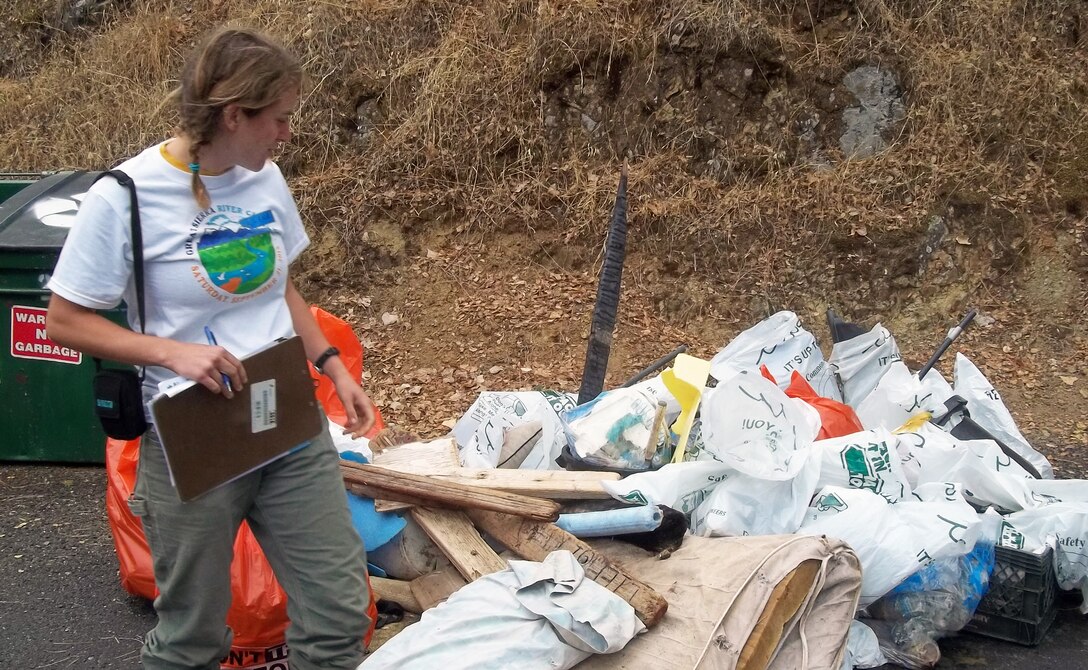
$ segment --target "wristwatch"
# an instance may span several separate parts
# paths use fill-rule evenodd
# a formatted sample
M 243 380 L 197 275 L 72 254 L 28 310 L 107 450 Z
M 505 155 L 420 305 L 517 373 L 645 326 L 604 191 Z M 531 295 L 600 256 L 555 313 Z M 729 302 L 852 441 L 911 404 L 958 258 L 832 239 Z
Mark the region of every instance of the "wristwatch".
M 313 363 L 316 370 L 321 374 L 325 374 L 323 367 L 330 358 L 334 356 L 338 356 L 340 353 L 339 349 L 335 347 L 330 347 L 321 354 L 318 357 Z

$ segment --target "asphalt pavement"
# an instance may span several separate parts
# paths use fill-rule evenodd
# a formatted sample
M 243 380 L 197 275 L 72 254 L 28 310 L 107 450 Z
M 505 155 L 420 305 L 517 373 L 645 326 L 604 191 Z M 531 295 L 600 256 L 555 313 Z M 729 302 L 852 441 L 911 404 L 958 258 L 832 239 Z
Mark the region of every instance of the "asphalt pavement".
M 155 615 L 150 601 L 127 594 L 120 586 L 117 560 L 105 510 L 106 471 L 100 466 L 61 466 L 2 463 L 0 471 L 0 667 L 24 670 L 40 668 L 139 668 L 139 651 L 143 635 L 155 625 Z
M 155 615 L 149 601 L 129 595 L 120 586 L 117 561 L 105 511 L 105 470 L 100 466 L 0 463 L 0 668 L 10 670 L 128 668 L 139 668 L 139 650 L 144 634 L 154 625 Z M 1088 618 L 1066 603 L 1041 644 L 1034 649 L 971 634 L 941 640 L 942 657 L 937 670 L 1088 670 Z

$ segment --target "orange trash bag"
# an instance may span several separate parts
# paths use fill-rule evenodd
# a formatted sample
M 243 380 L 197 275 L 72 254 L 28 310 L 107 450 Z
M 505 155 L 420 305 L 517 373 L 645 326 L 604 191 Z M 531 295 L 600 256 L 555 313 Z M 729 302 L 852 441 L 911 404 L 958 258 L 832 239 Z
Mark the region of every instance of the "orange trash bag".
M 357 380 L 362 378 L 364 351 L 361 343 L 348 323 L 312 304 L 311 311 L 322 331 L 331 344 L 339 349 L 341 360 Z M 335 387 L 329 378 L 319 374 L 311 365 L 311 374 L 318 382 L 316 396 L 331 420 L 341 426 L 346 423 L 346 413 L 335 391 Z M 374 407 L 375 424 L 365 436 L 369 439 L 377 435 L 385 426 L 377 407 Z
M 818 411 L 821 421 L 821 428 L 816 439 L 821 440 L 848 435 L 865 430 L 853 408 L 848 405 L 820 395 L 815 390 L 797 370 L 792 372 L 789 386 L 784 392 L 788 397 L 803 400 Z M 773 383 L 777 382 L 766 366 L 762 365 L 760 369 L 762 375 Z
M 285 668 L 288 655 L 284 636 L 288 621 L 286 610 L 286 595 L 276 580 L 264 554 L 247 524 L 243 522 L 235 541 L 233 562 L 231 566 L 232 604 L 227 616 L 227 623 L 235 633 L 230 655 L 222 663 L 223 668 Z M 121 585 L 129 593 L 150 599 L 157 595 L 150 552 L 140 521 L 128 508 L 127 501 L 135 486 L 140 440 L 127 441 L 106 439 L 107 492 L 106 509 L 120 568 Z M 341 350 L 341 358 L 356 379 L 361 379 L 364 349 L 349 324 L 313 305 L 311 309 L 329 342 Z M 316 394 L 331 421 L 342 425 L 346 420 L 346 414 L 329 379 L 317 373 L 311 366 L 311 373 L 317 382 Z M 378 614 L 372 589 L 368 613 L 370 624 L 364 638 L 364 645 L 369 646 Z M 375 406 L 375 425 L 366 436 L 372 437 L 385 426 Z

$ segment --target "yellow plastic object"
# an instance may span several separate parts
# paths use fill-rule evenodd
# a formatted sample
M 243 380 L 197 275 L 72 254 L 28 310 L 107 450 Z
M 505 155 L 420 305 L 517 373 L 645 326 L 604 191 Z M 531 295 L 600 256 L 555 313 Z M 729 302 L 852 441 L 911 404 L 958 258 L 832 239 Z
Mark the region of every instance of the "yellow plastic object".
M 894 433 L 913 432 L 917 431 L 932 418 L 932 414 L 927 411 L 924 411 L 912 416 L 904 424 L 894 431 Z
M 666 387 L 679 403 L 681 408 L 680 414 L 671 429 L 678 435 L 678 442 L 671 462 L 678 463 L 683 461 L 689 436 L 711 368 L 711 362 L 685 354 L 679 354 L 675 359 L 673 367 L 662 372 L 661 377 Z

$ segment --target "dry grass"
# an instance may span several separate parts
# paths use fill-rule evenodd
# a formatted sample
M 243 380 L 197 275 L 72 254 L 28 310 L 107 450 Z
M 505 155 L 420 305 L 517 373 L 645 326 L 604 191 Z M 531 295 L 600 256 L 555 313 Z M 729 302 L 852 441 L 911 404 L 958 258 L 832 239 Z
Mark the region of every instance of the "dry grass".
M 301 53 L 311 77 L 294 142 L 282 159 L 313 226 L 331 226 L 345 243 L 359 243 L 368 221 L 383 217 L 417 225 L 453 219 L 477 229 L 554 228 L 568 240 L 599 238 L 613 196 L 620 160 L 631 159 L 631 220 L 637 237 L 732 285 L 770 298 L 802 283 L 833 293 L 859 269 L 883 261 L 881 247 L 916 248 L 932 217 L 963 201 L 1019 219 L 1027 226 L 1060 226 L 1069 203 L 1083 200 L 1081 155 L 1088 155 L 1084 114 L 1086 53 L 1080 34 L 1082 3 L 997 0 L 859 0 L 851 2 L 570 0 L 382 1 L 199 0 L 191 3 L 128 3 L 88 30 L 55 36 L 34 73 L 0 80 L 0 152 L 5 170 L 102 168 L 169 132 L 170 117 L 155 111 L 186 51 L 203 30 L 227 20 L 260 25 Z M 850 101 L 841 84 L 844 74 L 860 64 L 878 64 L 898 74 L 908 114 L 889 150 L 873 158 L 851 161 L 838 150 L 839 113 Z M 738 63 L 754 72 L 746 90 L 730 91 L 729 68 Z M 816 144 L 800 144 L 798 123 L 818 116 Z M 741 101 L 735 112 L 722 111 L 732 95 Z

